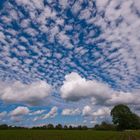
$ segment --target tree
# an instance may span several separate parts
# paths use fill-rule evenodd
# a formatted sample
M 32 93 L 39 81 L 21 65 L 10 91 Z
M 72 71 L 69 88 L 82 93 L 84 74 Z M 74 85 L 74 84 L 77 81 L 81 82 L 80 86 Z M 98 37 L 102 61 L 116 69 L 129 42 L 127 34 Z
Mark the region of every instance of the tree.
M 55 128 L 58 129 L 62 129 L 63 128 L 61 124 L 58 124 L 58 126 L 57 124 Z
M 47 129 L 54 129 L 54 128 L 53 124 L 48 124 L 47 127 Z
M 95 124 L 94 129 L 98 129 L 100 125 L 99 124 Z
M 104 121 L 100 124 L 101 125 L 97 124 L 95 125 L 94 128 L 96 130 L 115 130 L 115 126 L 114 125 Z
M 132 112 L 130 120 L 130 124 L 131 128 L 136 129 L 140 129 L 140 117 L 137 115 L 133 113 Z
M 0 129 L 8 129 L 8 125 L 6 124 L 1 124 L 0 127 Z
M 121 104 L 120 105 L 116 105 L 111 111 L 112 120 L 115 125 L 117 125 L 117 128 L 120 130 L 128 129 L 132 129 L 137 128 L 140 124 L 140 120 L 138 116 L 136 114 L 132 113 L 128 106 Z
M 83 126 L 82 127 L 83 130 L 87 130 L 89 128 L 85 125 Z
M 71 130 L 74 128 L 70 125 L 69 128 Z
M 68 126 L 66 125 L 64 125 L 64 129 L 68 129 Z
M 82 130 L 82 126 L 80 125 L 78 125 L 77 129 L 80 130 Z

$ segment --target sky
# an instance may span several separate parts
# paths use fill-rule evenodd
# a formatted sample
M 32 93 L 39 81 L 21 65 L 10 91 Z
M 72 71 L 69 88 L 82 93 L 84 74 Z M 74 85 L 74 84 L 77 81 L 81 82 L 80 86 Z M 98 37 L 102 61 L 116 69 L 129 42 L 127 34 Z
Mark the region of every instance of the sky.
M 123 103 L 131 107 L 134 112 L 140 114 L 140 0 L 0 0 L 0 124 L 5 123 L 10 125 L 25 126 L 29 127 L 43 125 L 50 123 L 55 125 L 59 123 L 73 126 L 84 125 L 91 127 L 102 121 L 106 121 L 111 122 L 110 111 L 115 105 Z

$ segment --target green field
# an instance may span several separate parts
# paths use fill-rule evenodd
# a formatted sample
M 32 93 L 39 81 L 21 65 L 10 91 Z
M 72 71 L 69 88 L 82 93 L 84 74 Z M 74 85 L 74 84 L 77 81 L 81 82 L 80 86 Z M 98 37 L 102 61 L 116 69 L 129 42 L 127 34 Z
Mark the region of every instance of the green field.
M 140 140 L 140 131 L 129 131 L 125 132 L 101 131 L 85 130 L 87 131 L 73 130 L 0 130 L 0 140 Z

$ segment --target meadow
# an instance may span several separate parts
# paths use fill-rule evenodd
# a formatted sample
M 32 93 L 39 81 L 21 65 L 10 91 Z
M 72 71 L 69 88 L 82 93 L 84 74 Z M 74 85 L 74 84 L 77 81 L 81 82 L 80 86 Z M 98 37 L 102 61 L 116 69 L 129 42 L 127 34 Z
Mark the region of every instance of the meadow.
M 126 131 L 122 132 L 112 131 L 102 131 L 84 130 L 0 130 L 0 140 L 140 140 L 140 131 Z

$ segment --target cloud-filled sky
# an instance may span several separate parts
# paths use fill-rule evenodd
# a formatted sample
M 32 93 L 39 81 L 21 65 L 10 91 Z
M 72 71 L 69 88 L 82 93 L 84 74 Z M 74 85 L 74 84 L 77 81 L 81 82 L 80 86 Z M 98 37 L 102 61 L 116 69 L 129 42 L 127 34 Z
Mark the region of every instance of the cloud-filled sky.
M 103 120 L 111 121 L 109 114 L 112 107 L 117 104 L 124 103 L 130 106 L 135 112 L 140 113 L 140 26 L 140 0 L 1 0 L 0 3 L 0 123 L 6 123 L 11 125 L 30 126 L 42 125 L 48 123 L 59 124 L 86 125 L 91 126 Z

